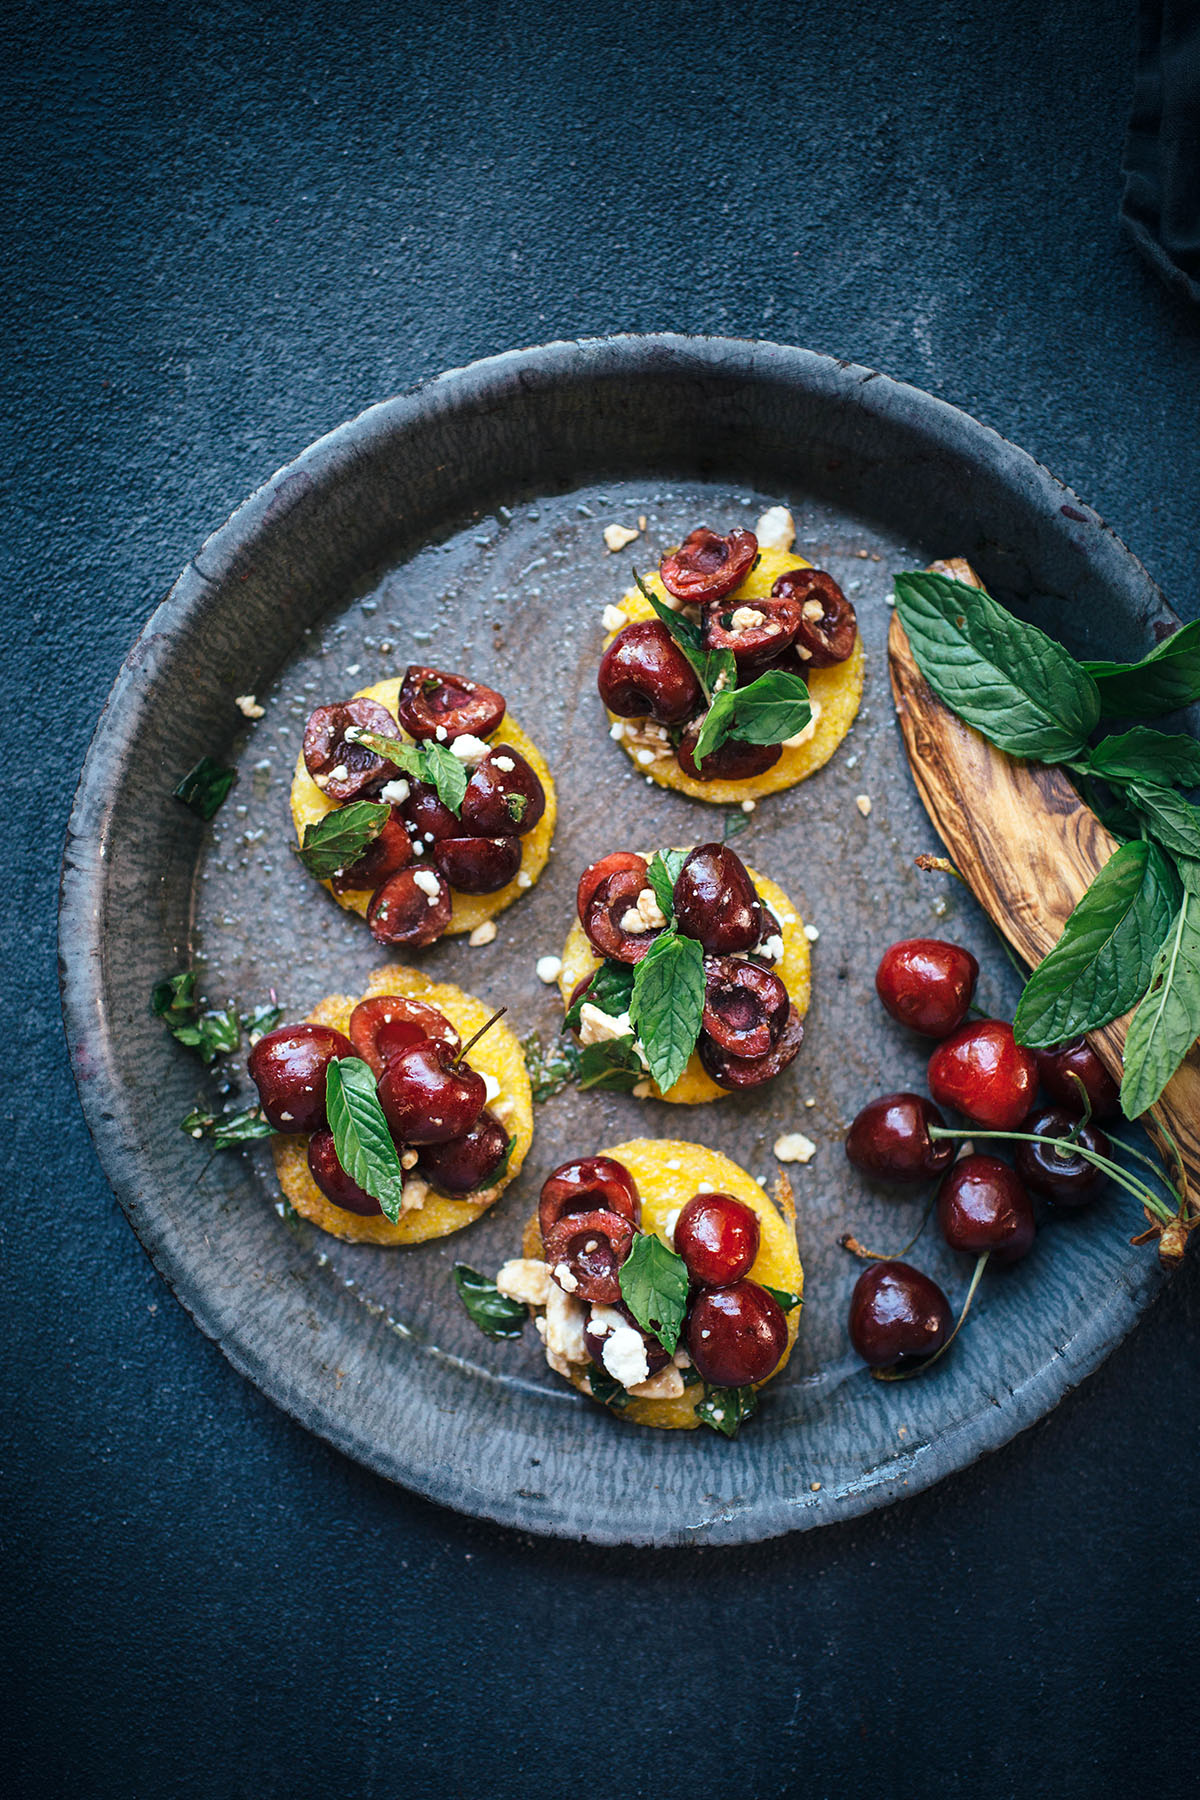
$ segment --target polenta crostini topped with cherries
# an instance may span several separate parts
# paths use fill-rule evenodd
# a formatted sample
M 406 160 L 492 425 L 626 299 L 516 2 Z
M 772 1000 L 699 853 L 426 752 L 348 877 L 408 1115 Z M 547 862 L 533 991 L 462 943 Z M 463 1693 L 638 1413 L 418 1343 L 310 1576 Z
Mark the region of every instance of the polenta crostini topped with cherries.
M 342 906 L 365 916 L 376 941 L 389 946 L 426 947 L 443 935 L 476 932 L 535 883 L 545 867 L 555 822 L 555 791 L 544 758 L 508 713 L 503 695 L 467 677 L 413 664 L 401 678 L 364 689 L 347 701 L 318 706 L 307 720 L 290 796 L 302 863 L 329 888 Z
M 741 527 L 723 536 L 701 525 L 662 558 L 657 573 L 637 583 L 603 618 L 609 631 L 598 673 L 598 688 L 610 720 L 610 732 L 649 779 L 697 798 L 726 804 L 778 792 L 806 778 L 830 758 L 857 715 L 863 687 L 863 654 L 854 608 L 834 578 L 791 552 L 794 526 L 781 508 L 782 526 L 771 513 L 758 522 L 770 542 Z
M 694 1105 L 760 1086 L 786 1070 L 800 1049 L 810 990 L 810 945 L 797 909 L 782 889 L 747 867 L 729 845 L 713 842 L 689 850 L 667 848 L 652 854 L 617 850 L 587 867 L 577 885 L 577 917 L 564 946 L 559 984 L 566 1010 L 566 1025 L 581 1043 L 581 1086 L 625 1089 L 640 1097 Z
M 713 1150 L 681 1141 L 640 1139 L 564 1164 L 549 1176 L 523 1236 L 523 1255 L 504 1264 L 492 1284 L 461 1266 L 456 1271 L 459 1292 L 473 1319 L 493 1336 L 517 1336 L 531 1313 L 551 1369 L 629 1422 L 667 1429 L 691 1429 L 703 1423 L 729 1437 L 757 1409 L 756 1389 L 781 1371 L 796 1340 L 803 1286 L 790 1188 L 782 1180 L 779 1207 L 739 1166 Z
M 386 1245 L 414 1244 L 456 1232 L 491 1206 L 518 1172 L 533 1140 L 530 1085 L 518 1041 L 496 1013 L 450 984 L 432 982 L 416 971 L 392 966 L 375 972 L 360 1000 L 335 994 L 320 1002 L 304 1022 L 280 1026 L 257 1040 L 247 1063 L 266 1120 L 278 1135 L 273 1142 L 277 1178 L 286 1198 L 301 1215 L 340 1239 Z

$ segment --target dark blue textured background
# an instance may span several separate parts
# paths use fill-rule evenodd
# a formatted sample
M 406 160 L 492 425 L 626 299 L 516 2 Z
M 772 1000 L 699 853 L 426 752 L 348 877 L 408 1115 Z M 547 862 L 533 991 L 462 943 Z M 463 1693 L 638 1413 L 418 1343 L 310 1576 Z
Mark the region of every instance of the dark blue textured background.
M 91 1152 L 66 1072 L 54 985 L 55 869 L 71 790 L 96 716 L 124 650 L 201 537 L 274 468 L 329 426 L 414 380 L 497 349 L 563 336 L 660 327 L 776 337 L 873 364 L 960 404 L 1028 448 L 1105 513 L 1188 617 L 1197 615 L 1200 319 L 1163 294 L 1117 235 L 1118 167 L 1134 37 L 1131 0 L 678 4 L 299 3 L 288 9 L 179 5 L 10 5 L 4 141 L 4 640 L 10 677 L 2 911 L 9 1177 L 0 1216 L 5 1313 L 8 1765 L 22 1795 L 123 1796 L 726 1795 L 964 1792 L 977 1796 L 1185 1792 L 1198 1649 L 1194 1531 L 1200 1348 L 1196 1263 L 1086 1388 L 1001 1454 L 908 1504 L 845 1527 L 744 1552 L 643 1556 L 526 1541 L 422 1505 L 337 1458 L 244 1386 L 166 1294 L 121 1217 Z

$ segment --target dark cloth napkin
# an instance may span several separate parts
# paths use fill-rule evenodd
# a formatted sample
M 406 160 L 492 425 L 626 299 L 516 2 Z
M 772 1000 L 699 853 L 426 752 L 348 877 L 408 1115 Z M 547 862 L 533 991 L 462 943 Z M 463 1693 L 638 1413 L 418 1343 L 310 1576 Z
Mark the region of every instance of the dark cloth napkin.
M 1200 0 L 1140 0 L 1139 37 L 1133 104 L 1123 163 L 1125 183 L 1121 206 L 1122 219 L 1137 248 L 1170 287 L 1200 304 Z

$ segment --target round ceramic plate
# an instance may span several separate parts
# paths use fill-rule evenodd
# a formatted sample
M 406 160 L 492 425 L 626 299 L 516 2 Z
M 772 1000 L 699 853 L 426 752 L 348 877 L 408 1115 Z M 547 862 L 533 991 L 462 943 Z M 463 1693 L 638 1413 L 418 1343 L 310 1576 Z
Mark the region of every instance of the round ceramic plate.
M 69 828 L 61 919 L 66 1019 L 81 1097 L 102 1161 L 131 1222 L 167 1283 L 239 1370 L 303 1424 L 383 1474 L 442 1503 L 534 1532 L 622 1543 L 743 1542 L 850 1516 L 907 1494 L 966 1464 L 1044 1414 L 1121 1340 L 1161 1281 L 1153 1253 L 1127 1244 L 1138 1222 L 1115 1193 L 1082 1216 L 1049 1222 L 1028 1260 L 983 1282 L 970 1330 L 926 1378 L 892 1387 L 872 1381 L 849 1353 L 843 1322 L 857 1267 L 837 1245 L 846 1229 L 883 1248 L 904 1242 L 922 1202 L 872 1193 L 845 1164 L 844 1126 L 874 1092 L 922 1084 L 923 1046 L 882 1015 L 871 981 L 880 948 L 901 935 L 947 933 L 976 950 L 986 1006 L 1011 1008 L 1015 982 L 981 915 L 952 880 L 916 872 L 913 856 L 937 845 L 911 785 L 888 695 L 885 648 L 892 571 L 966 554 L 1001 599 L 1090 655 L 1140 655 L 1175 621 L 1143 569 L 1091 511 L 1023 453 L 948 405 L 863 369 L 782 346 L 664 336 L 561 344 L 492 358 L 374 408 L 315 444 L 256 494 L 201 548 L 126 660 L 93 740 Z M 147 1009 L 153 982 L 194 960 L 210 1001 L 258 1002 L 273 988 L 291 1019 L 329 991 L 355 992 L 384 955 L 293 859 L 288 814 L 290 773 L 307 711 L 419 660 L 469 672 L 500 689 L 547 754 L 559 784 L 560 822 L 551 865 L 535 891 L 505 913 L 489 947 L 448 940 L 423 955 L 426 969 L 510 1010 L 520 1030 L 555 1031 L 558 996 L 535 979 L 537 957 L 561 948 L 581 867 L 610 848 L 705 840 L 745 821 L 646 784 L 606 733 L 594 683 L 604 605 L 698 520 L 728 531 L 779 501 L 793 509 L 801 554 L 836 575 L 856 604 L 869 665 L 861 717 L 831 763 L 804 785 L 759 805 L 736 848 L 785 887 L 818 932 L 807 1042 L 788 1075 L 746 1100 L 687 1110 L 568 1090 L 538 1108 L 535 1146 L 521 1178 L 483 1220 L 457 1237 L 407 1252 L 346 1246 L 281 1213 L 265 1146 L 213 1155 L 178 1129 L 207 1077 Z M 807 1301 L 795 1356 L 739 1439 L 629 1428 L 579 1397 L 545 1368 L 535 1340 L 495 1344 L 478 1335 L 453 1296 L 450 1269 L 459 1258 L 489 1273 L 514 1251 L 544 1173 L 569 1156 L 643 1133 L 695 1137 L 773 1180 L 775 1138 L 799 1128 L 818 1145 L 814 1160 L 794 1170 Z M 204 753 L 237 764 L 238 784 L 211 828 L 170 797 L 175 782 Z M 918 1258 L 958 1299 L 970 1270 L 927 1232 Z M 602 528 L 643 520 L 636 543 L 612 556 Z M 233 699 L 252 690 L 266 711 L 247 725 Z

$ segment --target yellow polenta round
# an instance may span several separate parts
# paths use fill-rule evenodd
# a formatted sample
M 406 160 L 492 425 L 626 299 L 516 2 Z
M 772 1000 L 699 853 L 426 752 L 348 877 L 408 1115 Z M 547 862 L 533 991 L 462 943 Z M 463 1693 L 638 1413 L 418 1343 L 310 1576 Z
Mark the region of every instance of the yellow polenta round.
M 805 678 L 817 717 L 813 735 L 801 746 L 784 749 L 778 762 L 762 774 L 751 779 L 698 781 L 684 773 L 673 754 L 638 769 L 659 784 L 713 804 L 730 805 L 780 792 L 806 779 L 830 759 L 852 724 L 858 712 L 864 685 L 864 657 L 860 632 L 846 662 L 808 672 Z M 768 598 L 774 582 L 786 571 L 811 566 L 804 558 L 778 550 L 762 549 L 756 566 L 725 603 L 730 608 Z M 657 616 L 644 596 L 635 589 L 624 595 L 619 605 L 629 622 L 647 620 Z M 645 577 L 647 587 L 661 600 L 671 601 L 657 571 Z M 639 745 L 622 736 L 621 745 L 634 758 Z M 609 712 L 610 724 L 625 723 Z M 606 649 L 616 632 L 605 637 Z
M 761 900 L 774 912 L 780 923 L 785 956 L 772 969 L 781 978 L 797 1011 L 804 1016 L 810 1003 L 811 969 L 810 948 L 799 913 L 784 891 L 752 870 L 747 869 Z M 673 1103 L 699 1104 L 728 1097 L 729 1091 L 717 1085 L 703 1068 L 698 1053 L 694 1050 L 682 1075 L 665 1094 L 647 1077 L 653 1097 Z M 566 1011 L 576 985 L 600 965 L 600 960 L 577 919 L 571 929 L 562 953 L 562 969 L 558 981 Z
M 284 1193 L 297 1212 L 327 1232 L 346 1241 L 388 1245 L 412 1245 L 454 1233 L 475 1220 L 490 1207 L 518 1173 L 531 1147 L 533 1128 L 531 1089 L 522 1050 L 513 1032 L 501 1020 L 492 1025 L 470 1052 L 469 1065 L 482 1075 L 491 1075 L 499 1085 L 499 1096 L 511 1102 L 501 1122 L 516 1141 L 503 1178 L 495 1186 L 467 1199 L 442 1195 L 431 1187 L 422 1207 L 404 1214 L 395 1224 L 380 1215 L 360 1216 L 332 1205 L 314 1181 L 307 1163 L 308 1136 L 278 1136 L 272 1141 L 276 1173 Z M 394 965 L 374 971 L 361 998 L 397 995 L 426 1002 L 444 1014 L 465 1041 L 485 1023 L 493 1010 L 452 984 L 433 982 L 418 971 Z M 308 1018 L 346 1033 L 357 999 L 334 994 L 319 1002 Z
M 489 741 L 508 743 L 524 757 L 538 777 L 545 793 L 545 810 L 536 827 L 521 838 L 522 860 L 517 875 L 504 888 L 483 896 L 453 892 L 451 919 L 443 935 L 467 934 L 511 904 L 536 883 L 545 868 L 556 821 L 556 792 L 550 772 L 539 750 L 508 712 Z M 291 810 L 299 844 L 303 844 L 305 827 L 320 820 L 336 806 L 308 775 L 302 750 L 297 759 L 291 791 Z M 358 690 L 355 696 L 375 700 L 395 717 L 402 681 L 397 678 Z M 334 896 L 341 906 L 365 917 L 373 892 L 358 890 Z M 399 736 L 409 739 L 401 727 Z M 332 892 L 331 883 L 321 883 Z
M 752 1208 L 760 1219 L 760 1249 L 748 1277 L 760 1283 L 801 1296 L 803 1288 L 803 1272 L 796 1242 L 794 1201 L 786 1176 L 780 1179 L 778 1206 L 741 1167 L 720 1153 L 692 1143 L 677 1140 L 635 1139 L 598 1152 L 622 1163 L 634 1177 L 642 1200 L 642 1227 L 665 1240 L 666 1219 L 695 1195 L 704 1181 L 715 1191 L 731 1193 Z M 694 1429 L 700 1424 L 695 1411 L 704 1396 L 704 1387 L 698 1383 L 673 1400 L 636 1399 L 614 1416 L 639 1424 L 668 1429 Z M 525 1228 L 523 1255 L 543 1259 L 542 1242 L 536 1212 Z M 767 1380 L 772 1380 L 786 1364 L 796 1340 L 801 1310 L 798 1306 L 788 1314 L 788 1342 L 779 1366 Z M 573 1385 L 587 1395 L 586 1369 L 581 1368 L 571 1376 Z

